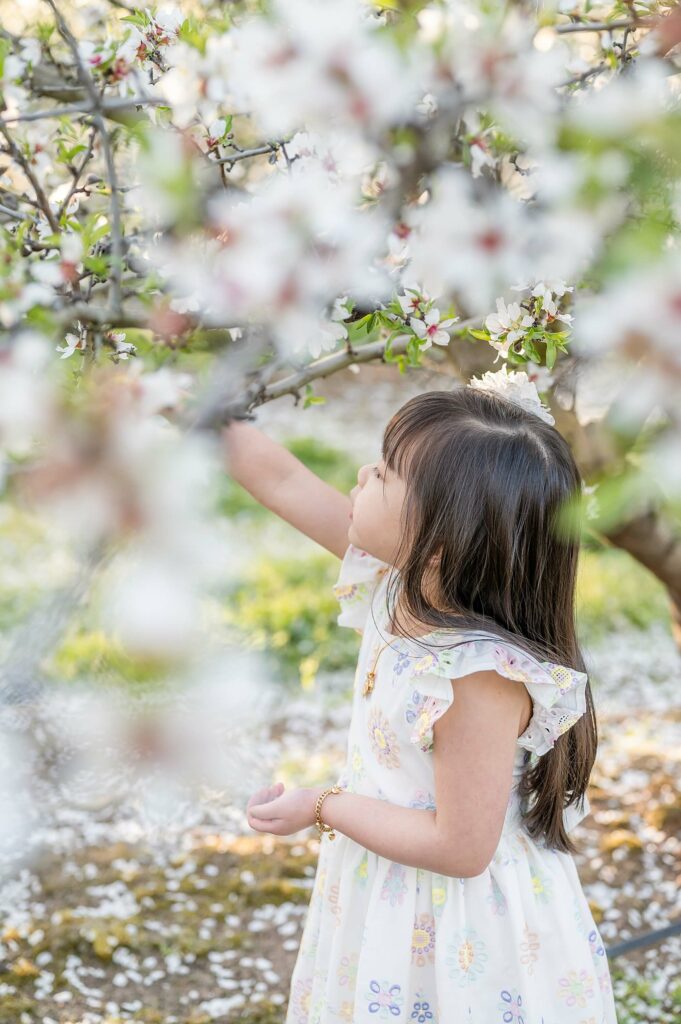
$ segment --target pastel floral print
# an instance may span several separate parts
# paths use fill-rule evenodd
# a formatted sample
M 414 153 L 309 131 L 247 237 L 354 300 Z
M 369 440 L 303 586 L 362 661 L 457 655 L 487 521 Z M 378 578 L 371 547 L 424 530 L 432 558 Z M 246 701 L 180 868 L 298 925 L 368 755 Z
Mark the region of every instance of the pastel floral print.
M 339 886 L 337 882 L 334 882 L 329 889 L 328 899 L 331 912 L 337 923 L 340 923 L 342 913 L 342 909 L 339 902 Z
M 409 891 L 405 879 L 406 872 L 405 867 L 396 863 L 392 863 L 389 869 L 381 890 L 381 894 L 380 898 L 387 901 L 391 907 L 403 904 L 405 894 Z
M 308 977 L 301 980 L 294 981 L 289 1001 L 291 1009 L 293 1015 L 292 1019 L 298 1024 L 309 1024 L 309 1010 L 312 987 L 312 979 Z
M 331 1012 L 333 1012 L 338 1019 L 346 1024 L 353 1024 L 354 1012 L 354 1002 L 345 1000 L 338 1006 L 331 1008 Z
M 310 1024 L 320 1024 L 323 1005 L 323 998 L 318 997 L 315 1001 L 310 1010 Z
M 499 916 L 505 915 L 507 907 L 507 902 L 502 890 L 494 876 L 490 875 L 490 890 L 487 895 L 487 902 L 491 905 L 493 913 Z
M 351 991 L 353 991 L 356 983 L 358 963 L 358 953 L 354 952 L 342 956 L 337 969 L 338 982 L 340 986 L 346 987 Z
M 448 892 L 445 877 L 439 874 L 434 874 L 432 879 L 431 892 L 433 907 L 433 913 L 435 918 L 441 917 L 444 907 L 447 902 Z
M 372 750 L 379 764 L 390 769 L 399 768 L 400 764 L 399 746 L 396 735 L 385 715 L 379 707 L 373 706 L 369 714 L 368 723 L 368 730 Z
M 432 914 L 422 913 L 415 918 L 412 936 L 412 964 L 423 967 L 427 962 L 434 963 L 435 934 L 434 920 Z
M 549 876 L 540 872 L 531 865 L 530 871 L 533 889 L 536 897 L 544 903 L 550 902 L 552 894 L 552 888 Z
M 370 991 L 367 995 L 369 1012 L 377 1015 L 377 1019 L 389 1019 L 400 1015 L 404 1001 L 399 984 L 391 984 L 386 981 L 380 982 L 372 979 L 369 986 Z
M 524 1020 L 522 1005 L 522 997 L 516 989 L 507 990 L 505 989 L 500 992 L 500 1001 L 498 1007 L 502 1012 L 502 1021 L 506 1024 L 530 1024 Z
M 537 933 L 530 930 L 526 921 L 524 931 L 524 938 L 520 945 L 520 962 L 527 967 L 527 971 L 528 975 L 532 975 L 534 970 L 534 965 L 538 959 L 538 953 L 541 944 Z
M 365 850 L 355 870 L 354 875 L 355 880 L 363 889 L 366 885 L 368 880 L 368 852 Z
M 352 792 L 357 792 L 360 784 L 365 774 L 364 759 L 358 744 L 353 744 L 350 750 L 348 762 L 343 770 L 342 777 L 337 783 Z M 347 784 L 344 783 L 347 778 Z
M 569 1007 L 576 1005 L 582 1007 L 586 1006 L 587 998 L 593 997 L 594 993 L 593 982 L 594 978 L 583 969 L 578 972 L 574 970 L 569 971 L 567 975 L 559 978 L 559 993 Z
M 422 751 L 428 752 L 432 749 L 433 743 L 432 727 L 434 723 L 447 709 L 448 704 L 434 697 L 424 696 L 417 690 L 413 691 L 405 712 L 407 721 L 413 723 L 410 739 L 412 743 L 417 744 Z
M 475 929 L 467 928 L 461 930 L 454 935 L 453 941 L 448 944 L 445 962 L 449 969 L 449 977 L 456 982 L 459 987 L 464 987 L 477 981 L 484 973 L 488 956 L 485 943 L 479 937 Z
M 327 878 L 327 873 L 326 869 L 321 869 L 317 874 L 315 880 L 315 895 L 321 899 L 324 894 Z
M 397 658 L 393 666 L 393 680 L 409 670 L 412 664 L 412 660 L 408 654 L 398 651 Z
M 414 796 L 409 805 L 414 808 L 427 809 L 435 810 L 435 802 L 432 794 L 426 790 L 420 790 L 415 793 Z
M 597 929 L 594 929 L 589 932 L 588 939 L 594 960 L 598 956 L 602 957 L 605 956 L 605 949 L 602 943 L 602 941 Z
M 577 894 L 574 894 L 573 901 L 574 919 L 580 930 L 586 934 L 588 934 L 588 926 L 586 925 L 582 911 L 581 902 Z
M 409 1016 L 409 1021 L 415 1022 L 415 1024 L 435 1024 L 436 1018 L 433 1009 L 433 1005 L 421 992 L 417 992 L 415 1001 L 413 1004 L 411 1012 Z
M 367 583 L 354 583 L 344 586 L 334 586 L 334 593 L 337 599 L 347 605 L 353 604 L 357 605 L 366 600 L 368 593 Z
M 596 973 L 600 991 L 606 994 L 612 994 L 612 983 L 606 959 L 605 964 L 605 968 Z

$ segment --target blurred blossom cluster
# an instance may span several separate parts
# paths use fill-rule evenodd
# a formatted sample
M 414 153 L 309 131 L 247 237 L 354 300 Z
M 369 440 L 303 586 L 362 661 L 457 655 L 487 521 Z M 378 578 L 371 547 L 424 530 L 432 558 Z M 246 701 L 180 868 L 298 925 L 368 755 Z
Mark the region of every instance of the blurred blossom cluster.
M 390 294 L 389 274 L 371 263 L 380 256 L 387 226 L 380 210 L 358 211 L 351 202 L 352 184 L 330 181 L 326 171 L 315 163 L 291 176 L 272 175 L 254 196 L 242 199 L 229 194 L 216 196 L 209 206 L 209 236 L 199 235 L 178 245 L 162 238 L 153 252 L 161 274 L 169 281 L 176 296 L 199 296 L 206 319 L 215 323 L 254 321 L 267 322 L 283 351 L 307 350 L 317 355 L 328 340 L 319 334 L 323 309 L 336 298 L 341 281 L 362 301 L 375 303 Z M 339 336 L 329 336 L 329 348 L 334 346 Z

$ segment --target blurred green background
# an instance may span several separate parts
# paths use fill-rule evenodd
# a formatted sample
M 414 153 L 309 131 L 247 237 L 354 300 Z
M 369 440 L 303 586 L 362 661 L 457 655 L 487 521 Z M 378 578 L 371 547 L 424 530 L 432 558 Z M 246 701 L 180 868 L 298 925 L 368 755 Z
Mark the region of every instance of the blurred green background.
M 241 572 L 230 569 L 230 549 L 226 541 L 224 586 L 211 597 L 206 620 L 228 640 L 262 652 L 274 675 L 285 689 L 313 688 L 320 673 L 354 669 L 359 638 L 352 630 L 336 628 L 338 606 L 331 589 L 339 572 L 340 561 L 259 504 L 225 473 L 220 482 L 218 505 L 233 533 L 254 549 L 254 557 Z M 580 640 L 586 646 L 597 642 L 614 629 L 626 626 L 644 630 L 656 622 L 671 624 L 666 589 L 645 569 L 625 553 L 589 536 L 582 547 L 578 584 L 577 615 Z M 29 516 L 4 505 L 0 525 L 0 549 L 3 555 L 0 576 L 0 621 L 4 632 L 18 624 L 45 590 L 52 588 L 69 567 L 41 533 L 41 526 Z M 77 610 L 61 645 L 43 666 L 49 677 L 78 680 L 103 674 L 109 683 L 137 687 L 156 684 L 166 668 L 129 657 L 103 629 L 96 611 L 96 584 L 90 600 Z M 357 465 L 345 453 L 311 438 L 285 440 L 286 447 L 324 480 L 346 493 L 356 484 Z M 36 557 L 44 543 L 44 558 Z

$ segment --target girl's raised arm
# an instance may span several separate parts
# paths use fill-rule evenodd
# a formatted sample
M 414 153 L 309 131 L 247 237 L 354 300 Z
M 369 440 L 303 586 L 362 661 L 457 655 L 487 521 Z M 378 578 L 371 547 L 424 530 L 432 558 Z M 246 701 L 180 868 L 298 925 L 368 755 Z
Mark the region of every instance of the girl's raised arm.
M 282 445 L 270 438 L 254 425 L 246 421 L 234 420 L 221 430 L 226 469 L 230 476 L 250 493 L 256 500 L 341 559 L 349 545 L 348 534 L 351 499 L 323 481 Z

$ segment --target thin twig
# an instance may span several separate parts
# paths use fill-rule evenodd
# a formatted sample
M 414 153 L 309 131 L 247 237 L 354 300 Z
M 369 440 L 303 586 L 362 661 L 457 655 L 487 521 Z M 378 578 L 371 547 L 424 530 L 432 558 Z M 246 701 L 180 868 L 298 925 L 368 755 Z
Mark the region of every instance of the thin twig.
M 14 210 L 1 204 L 0 205 L 0 212 L 13 219 L 22 222 L 25 220 L 30 219 Z
M 74 103 L 57 107 L 22 114 L 10 115 L 0 119 L 6 123 L 37 121 L 41 119 L 60 117 L 75 114 L 89 115 L 95 112 L 98 108 L 91 104 Z M 167 101 L 158 98 L 146 97 L 129 97 L 131 98 L 103 99 L 99 108 L 105 115 L 113 112 L 117 112 L 142 106 L 168 106 Z
M 48 199 L 29 162 L 11 136 L 4 124 L 0 122 L 0 132 L 6 140 L 10 153 L 19 164 L 33 187 L 39 207 L 44 214 L 53 232 L 59 232 L 59 226 L 51 207 Z
M 110 327 L 131 328 L 135 327 L 144 328 L 149 328 L 150 311 L 145 308 L 125 309 L 122 304 L 115 308 L 97 307 L 84 302 L 65 306 L 54 311 L 61 327 L 65 327 L 77 320 L 87 323 Z
M 97 130 L 93 128 L 90 133 L 87 150 L 79 167 L 73 169 L 73 181 L 70 189 L 60 207 L 59 216 L 60 221 L 67 209 L 70 201 L 77 189 L 81 177 L 86 166 L 92 157 L 94 152 L 94 144 Z
M 121 213 L 116 167 L 108 131 L 102 115 L 102 98 L 99 94 L 89 70 L 82 61 L 77 42 L 53 0 L 44 0 L 53 12 L 60 33 L 72 52 L 78 75 L 91 100 L 93 108 L 93 119 L 99 131 L 111 190 L 111 272 L 112 302 L 114 310 L 119 310 L 122 304 L 121 284 L 123 257 Z
M 650 24 L 654 24 L 657 19 L 651 18 L 634 18 L 632 19 L 622 19 L 610 22 L 577 22 L 569 24 L 565 24 L 549 26 L 558 34 L 563 34 L 577 32 L 595 32 L 608 31 L 625 28 L 630 28 L 635 30 L 639 28 L 643 28 Z
M 251 157 L 268 153 L 275 152 L 284 143 L 269 143 L 247 150 L 242 150 L 230 156 L 219 158 L 210 162 L 217 164 L 231 164 Z

